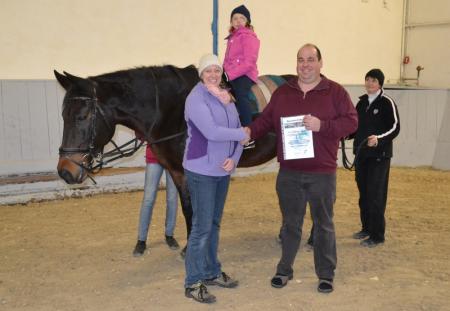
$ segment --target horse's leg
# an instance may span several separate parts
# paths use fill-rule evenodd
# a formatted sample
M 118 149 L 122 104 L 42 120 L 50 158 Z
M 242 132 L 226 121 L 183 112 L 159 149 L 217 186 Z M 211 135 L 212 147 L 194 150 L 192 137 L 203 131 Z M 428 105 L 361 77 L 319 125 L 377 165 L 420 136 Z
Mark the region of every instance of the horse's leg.
M 178 190 L 181 203 L 182 207 L 182 211 L 185 219 L 187 234 L 187 239 L 188 241 L 192 226 L 192 215 L 193 213 L 190 198 L 189 192 L 187 187 L 186 178 L 182 172 L 170 171 L 171 175 Z M 181 256 L 184 258 L 186 251 L 186 245 L 181 252 Z
M 183 181 L 178 189 L 181 203 L 182 207 L 183 214 L 185 218 L 187 234 L 187 238 L 188 240 L 191 231 L 192 223 L 192 213 L 193 215 L 192 207 L 186 181 L 184 175 L 183 177 Z

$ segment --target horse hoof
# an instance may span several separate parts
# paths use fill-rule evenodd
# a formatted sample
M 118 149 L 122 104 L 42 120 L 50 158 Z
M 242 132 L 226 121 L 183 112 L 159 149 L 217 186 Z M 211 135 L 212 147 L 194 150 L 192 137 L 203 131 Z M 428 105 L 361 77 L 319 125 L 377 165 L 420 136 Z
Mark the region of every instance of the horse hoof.
M 185 246 L 180 253 L 181 258 L 184 259 L 185 259 L 186 254 L 187 246 Z

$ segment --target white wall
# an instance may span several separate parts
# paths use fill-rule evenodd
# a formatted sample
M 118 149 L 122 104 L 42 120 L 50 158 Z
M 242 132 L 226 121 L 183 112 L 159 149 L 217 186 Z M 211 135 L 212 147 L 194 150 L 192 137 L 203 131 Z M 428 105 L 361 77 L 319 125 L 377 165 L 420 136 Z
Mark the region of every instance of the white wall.
M 211 0 L 184 1 L 180 0 L 42 0 L 0 0 L 0 79 L 53 79 L 53 69 L 65 70 L 81 76 L 93 75 L 130 67 L 168 63 L 182 66 L 196 62 L 201 54 L 212 49 L 210 24 L 212 13 Z
M 409 56 L 411 60 L 409 64 L 404 66 L 405 77 L 411 77 L 415 78 L 417 75 L 416 67 L 419 65 L 425 68 L 420 74 L 420 85 L 424 86 L 450 88 L 450 1 L 446 0 L 407 0 L 409 8 L 407 18 L 407 23 L 416 27 L 407 27 L 405 32 L 406 38 L 406 48 L 405 55 Z
M 54 79 L 52 69 L 64 70 L 81 76 L 94 75 L 115 70 L 137 66 L 169 63 L 182 66 L 197 62 L 201 55 L 212 50 L 211 22 L 212 18 L 212 0 L 132 0 L 0 0 L 0 19 L 2 23 L 0 30 L 0 79 Z M 387 79 L 399 79 L 399 60 L 401 56 L 402 1 L 396 0 L 377 1 L 373 0 L 282 0 L 277 2 L 256 0 L 220 0 L 219 5 L 219 55 L 223 57 L 230 12 L 234 7 L 243 3 L 250 9 L 255 29 L 262 42 L 259 63 L 260 73 L 294 73 L 297 49 L 305 42 L 314 42 L 320 47 L 324 56 L 324 74 L 343 83 L 360 83 L 363 75 L 372 67 L 381 67 L 386 72 Z
M 399 60 L 401 56 L 401 40 L 403 3 L 399 0 L 387 1 L 384 7 L 383 1 L 365 0 L 317 0 L 313 1 L 301 0 L 284 1 L 236 0 L 220 1 L 221 38 L 226 37 L 230 11 L 236 6 L 244 2 L 251 12 L 255 30 L 261 40 L 261 47 L 259 65 L 261 73 L 295 73 L 296 53 L 300 46 L 308 42 L 315 43 L 320 48 L 323 55 L 324 65 L 323 71 L 325 75 L 342 83 L 351 84 L 357 84 L 361 83 L 366 72 L 373 67 L 382 67 L 387 79 L 395 81 L 399 78 Z M 222 45 L 221 54 L 224 53 L 225 41 Z

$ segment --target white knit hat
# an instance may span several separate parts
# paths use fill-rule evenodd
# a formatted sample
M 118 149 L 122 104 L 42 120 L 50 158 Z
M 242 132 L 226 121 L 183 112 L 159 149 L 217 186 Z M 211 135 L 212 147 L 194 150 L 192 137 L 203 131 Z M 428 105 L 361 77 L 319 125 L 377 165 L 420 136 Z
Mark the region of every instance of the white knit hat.
M 222 72 L 223 70 L 222 66 L 217 56 L 213 54 L 207 54 L 203 56 L 202 56 L 199 61 L 199 65 L 198 69 L 199 75 L 200 76 L 204 69 L 205 69 L 209 66 L 214 65 L 219 66 Z

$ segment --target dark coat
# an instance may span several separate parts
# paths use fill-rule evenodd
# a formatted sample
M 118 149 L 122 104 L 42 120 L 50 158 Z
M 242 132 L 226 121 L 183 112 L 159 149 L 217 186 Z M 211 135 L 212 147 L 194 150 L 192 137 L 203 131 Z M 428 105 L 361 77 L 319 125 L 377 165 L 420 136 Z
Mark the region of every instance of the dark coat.
M 369 105 L 368 96 L 367 94 L 361 96 L 359 101 L 356 106 L 359 120 L 357 131 L 349 138 L 354 138 L 353 151 L 355 153 L 358 146 L 370 135 L 377 135 L 378 141 L 378 145 L 375 147 L 368 147 L 365 142 L 359 153 L 360 157 L 392 158 L 393 154 L 393 139 L 400 133 L 400 121 L 397 107 L 393 99 L 386 95 L 382 89 L 378 97 Z

